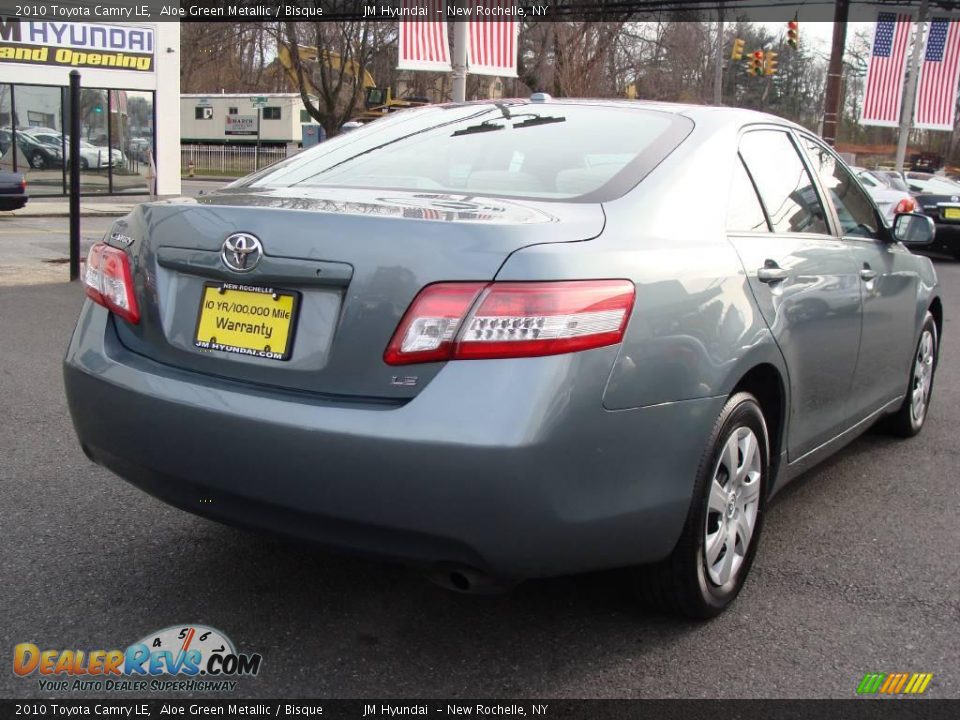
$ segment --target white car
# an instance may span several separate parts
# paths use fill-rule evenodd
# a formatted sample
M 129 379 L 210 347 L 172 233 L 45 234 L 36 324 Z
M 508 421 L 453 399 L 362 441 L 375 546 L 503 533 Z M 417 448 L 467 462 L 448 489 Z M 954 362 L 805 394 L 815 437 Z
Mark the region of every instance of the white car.
M 884 175 L 859 167 L 853 166 L 852 169 L 863 186 L 882 212 L 887 223 L 892 223 L 894 216 L 898 213 L 913 212 L 917 210 L 917 204 L 912 195 L 908 192 L 896 189 Z
M 108 148 L 95 146 L 84 140 L 80 140 L 80 164 L 82 169 L 108 167 L 111 163 L 116 167 L 124 165 L 126 160 L 122 152 L 118 149 L 113 149 L 108 152 Z M 69 159 L 69 136 L 65 137 L 56 131 L 31 131 L 30 136 L 40 143 L 58 148 L 66 146 L 65 158 Z

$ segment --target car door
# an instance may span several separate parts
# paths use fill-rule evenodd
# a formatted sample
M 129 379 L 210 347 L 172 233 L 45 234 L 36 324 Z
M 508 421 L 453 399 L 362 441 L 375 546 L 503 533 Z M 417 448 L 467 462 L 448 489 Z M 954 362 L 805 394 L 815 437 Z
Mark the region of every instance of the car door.
M 800 141 L 835 213 L 843 242 L 854 257 L 859 275 L 862 301 L 862 328 L 859 354 L 851 391 L 851 408 L 856 420 L 864 417 L 904 392 L 914 348 L 916 328 L 916 301 L 920 279 L 915 259 L 902 244 L 890 241 L 872 201 L 840 159 L 820 141 L 802 133 Z
M 821 199 L 790 132 L 786 128 L 763 127 L 746 130 L 741 136 L 728 221 L 728 238 L 740 255 L 754 297 L 783 354 L 789 374 L 788 458 L 792 462 L 832 438 L 847 426 L 850 410 L 847 401 L 856 363 L 860 336 L 860 294 L 858 268 L 847 245 L 834 235 Z M 762 222 L 745 220 L 742 209 L 752 192 Z

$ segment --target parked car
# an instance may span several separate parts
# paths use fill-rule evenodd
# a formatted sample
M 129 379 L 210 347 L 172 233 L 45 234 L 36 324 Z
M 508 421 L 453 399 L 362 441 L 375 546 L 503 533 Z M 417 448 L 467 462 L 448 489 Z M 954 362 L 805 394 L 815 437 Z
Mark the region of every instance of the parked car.
M 31 168 L 40 170 L 50 168 L 59 168 L 63 166 L 63 154 L 59 147 L 53 147 L 40 142 L 31 136 L 29 131 L 17 129 L 16 134 L 16 141 L 18 149 Z M 13 134 L 9 128 L 0 129 L 0 154 L 5 154 L 12 144 Z
M 8 172 L 0 170 L 0 210 L 8 211 L 18 209 L 24 207 L 29 199 L 26 187 L 26 182 L 22 173 L 16 172 Z
M 910 193 L 909 187 L 904 177 L 903 173 L 892 170 L 879 170 L 874 173 L 880 175 L 892 188 Z
M 889 228 L 852 172 L 817 136 L 778 117 L 743 110 L 597 100 L 560 102 L 541 100 L 482 102 L 407 110 L 363 126 L 202 197 L 142 204 L 90 248 L 84 280 L 88 294 L 63 363 L 66 395 L 79 442 L 88 457 L 165 502 L 209 518 L 417 563 L 454 590 L 487 589 L 530 578 L 629 566 L 644 603 L 701 619 L 721 613 L 738 595 L 755 557 L 768 500 L 790 481 L 879 421 L 901 437 L 919 433 L 927 417 L 944 314 L 931 259 L 911 254 L 903 243 L 930 243 L 934 224 L 923 214 L 899 214 Z
M 128 144 L 128 154 L 141 162 L 148 162 L 149 159 L 148 154 L 152 149 L 152 139 L 141 137 L 132 137 Z
M 860 182 L 877 205 L 888 223 L 892 222 L 896 214 L 915 212 L 918 207 L 916 202 L 908 190 L 894 187 L 892 179 L 880 173 L 876 173 L 861 167 L 851 167 Z
M 934 220 L 937 229 L 935 242 L 927 249 L 948 254 L 960 261 L 960 183 L 943 176 L 926 173 L 907 172 L 905 179 L 922 211 Z
M 125 164 L 125 158 L 121 150 L 115 149 L 110 151 L 105 147 L 99 147 L 80 139 L 80 165 L 82 169 L 97 168 L 104 168 L 109 166 L 112 158 L 113 166 L 121 166 Z M 59 149 L 66 148 L 65 156 L 69 161 L 69 136 L 63 136 L 57 131 L 39 132 L 32 131 L 28 133 L 33 139 L 48 146 Z

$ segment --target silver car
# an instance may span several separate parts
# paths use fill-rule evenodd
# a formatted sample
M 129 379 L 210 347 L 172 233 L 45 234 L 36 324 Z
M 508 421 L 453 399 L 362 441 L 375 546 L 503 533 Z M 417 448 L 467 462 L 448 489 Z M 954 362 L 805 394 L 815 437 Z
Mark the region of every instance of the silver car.
M 630 567 L 643 602 L 696 618 L 717 615 L 735 599 L 751 567 L 769 499 L 794 478 L 877 422 L 903 437 L 919 433 L 927 415 L 944 316 L 934 267 L 904 246 L 931 242 L 933 226 L 924 215 L 899 214 L 888 229 L 870 198 L 836 154 L 808 131 L 772 116 L 732 109 L 606 101 L 539 100 L 434 106 L 390 115 L 200 198 L 146 203 L 118 222 L 89 253 L 84 279 L 88 295 L 64 362 L 66 393 L 79 441 L 89 458 L 171 505 L 218 520 L 417 564 L 455 590 L 488 590 L 526 578 Z
M 893 221 L 897 214 L 918 211 L 918 205 L 909 191 L 892 186 L 893 178 L 878 172 L 874 172 L 863 168 L 852 166 L 851 169 L 857 177 L 863 187 L 874 201 L 888 223 Z

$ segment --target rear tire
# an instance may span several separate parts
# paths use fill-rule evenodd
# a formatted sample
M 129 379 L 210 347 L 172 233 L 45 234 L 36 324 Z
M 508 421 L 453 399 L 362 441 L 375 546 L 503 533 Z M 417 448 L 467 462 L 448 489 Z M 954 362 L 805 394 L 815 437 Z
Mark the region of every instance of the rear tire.
M 934 376 L 938 360 L 939 342 L 936 323 L 931 313 L 927 311 L 919 339 L 914 352 L 906 395 L 902 404 L 896 412 L 881 421 L 880 428 L 890 434 L 905 438 L 913 437 L 921 431 L 928 413 L 932 395 Z
M 658 563 L 635 569 L 636 591 L 641 601 L 650 609 L 697 619 L 708 619 L 722 613 L 737 597 L 749 572 L 759 542 L 769 475 L 769 441 L 766 423 L 761 408 L 753 395 L 741 391 L 727 401 L 715 424 L 698 470 L 691 505 L 679 540 L 670 556 Z

